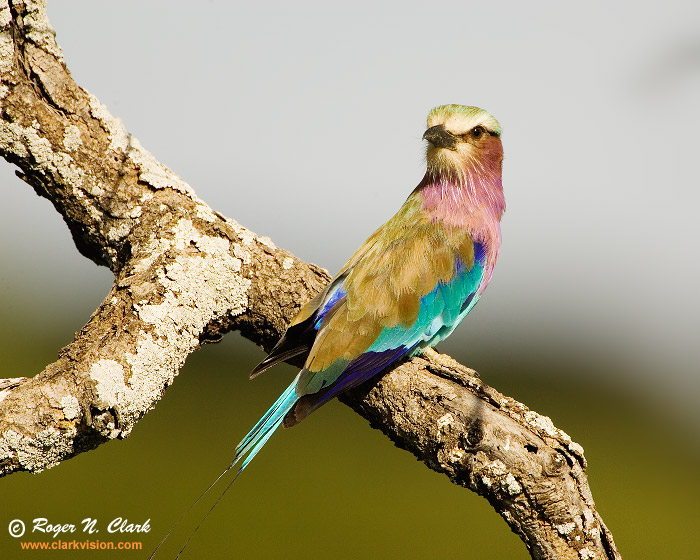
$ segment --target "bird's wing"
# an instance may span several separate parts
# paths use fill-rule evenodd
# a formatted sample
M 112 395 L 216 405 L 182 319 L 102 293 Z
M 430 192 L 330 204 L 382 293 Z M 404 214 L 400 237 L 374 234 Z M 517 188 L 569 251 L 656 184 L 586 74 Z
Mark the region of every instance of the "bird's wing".
M 250 374 L 251 379 L 281 362 L 285 361 L 302 354 L 307 354 L 312 346 L 322 319 L 338 298 L 343 297 L 342 286 L 346 274 L 339 274 L 321 291 L 301 309 L 283 335 L 264 360 L 257 365 Z
M 326 312 L 297 384 L 297 393 L 302 397 L 285 421 L 286 425 L 293 425 L 339 393 L 366 380 L 400 359 L 446 337 L 476 302 L 478 290 L 483 278 L 484 252 L 465 229 L 446 227 L 439 222 L 424 220 L 392 228 L 391 220 L 371 238 L 363 248 L 362 256 L 347 272 L 338 292 L 340 296 Z
M 259 363 L 250 374 L 251 379 L 280 363 L 302 354 L 308 355 L 321 324 L 326 316 L 338 301 L 345 298 L 344 283 L 349 273 L 358 261 L 363 257 L 371 238 L 350 259 L 328 285 L 306 304 L 302 308 L 292 321 L 283 335 L 264 360 Z

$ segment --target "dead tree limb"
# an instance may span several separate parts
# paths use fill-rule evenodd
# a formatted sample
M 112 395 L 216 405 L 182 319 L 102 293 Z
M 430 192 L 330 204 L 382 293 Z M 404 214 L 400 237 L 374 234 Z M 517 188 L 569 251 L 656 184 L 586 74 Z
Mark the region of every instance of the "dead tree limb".
M 264 347 L 270 347 L 297 311 L 329 278 L 325 271 L 310 265 L 209 208 L 177 175 L 157 161 L 96 98 L 71 79 L 41 0 L 0 0 L 0 153 L 20 169 L 16 174 L 52 203 L 65 220 L 81 254 L 112 270 L 115 280 L 111 290 L 72 342 L 60 351 L 59 358 L 34 377 L 0 381 L 0 474 L 23 470 L 38 472 L 111 439 L 127 437 L 138 420 L 158 401 L 192 351 L 234 328 Z M 620 558 L 611 535 L 597 512 L 586 480 L 583 450 L 549 420 L 482 383 L 475 372 L 431 350 L 344 396 L 343 401 L 431 468 L 485 497 L 527 545 L 533 558 L 556 559 Z

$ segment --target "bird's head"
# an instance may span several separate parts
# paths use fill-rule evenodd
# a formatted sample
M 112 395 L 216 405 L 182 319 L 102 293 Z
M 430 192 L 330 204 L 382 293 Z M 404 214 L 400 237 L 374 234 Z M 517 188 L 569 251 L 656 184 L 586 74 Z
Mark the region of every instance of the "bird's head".
M 500 176 L 503 153 L 500 137 L 501 128 L 498 122 L 490 113 L 475 107 L 456 105 L 444 105 L 433 108 L 428 116 L 426 130 L 422 138 L 428 141 L 426 157 L 428 175 L 434 178 L 447 177 L 463 179 L 467 176 L 483 173 Z

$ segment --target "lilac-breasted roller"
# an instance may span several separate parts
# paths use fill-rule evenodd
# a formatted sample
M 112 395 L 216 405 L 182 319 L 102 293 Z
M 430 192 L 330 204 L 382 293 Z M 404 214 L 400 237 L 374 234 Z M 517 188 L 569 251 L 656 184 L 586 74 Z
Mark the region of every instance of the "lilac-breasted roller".
M 251 378 L 278 363 L 302 354 L 306 355 L 304 366 L 291 384 L 238 445 L 230 469 L 241 460 L 240 474 L 280 425 L 293 426 L 338 394 L 367 380 L 391 365 L 445 339 L 474 306 L 491 278 L 501 242 L 500 220 L 505 208 L 501 177 L 502 158 L 501 127 L 493 116 L 480 108 L 455 105 L 435 107 L 429 114 L 423 139 L 427 141 L 426 174 L 394 216 L 367 239 L 324 290 L 303 307 L 272 351 L 252 372 Z

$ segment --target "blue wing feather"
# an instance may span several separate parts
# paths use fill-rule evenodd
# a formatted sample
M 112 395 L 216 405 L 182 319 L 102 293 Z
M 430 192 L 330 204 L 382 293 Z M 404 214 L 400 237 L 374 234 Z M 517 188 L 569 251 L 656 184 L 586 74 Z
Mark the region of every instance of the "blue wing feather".
M 330 289 L 318 310 L 314 316 L 314 327 L 317 332 L 323 321 L 334 305 L 344 299 L 347 294 L 343 286 L 345 277 L 340 281 L 335 283 L 335 285 Z

